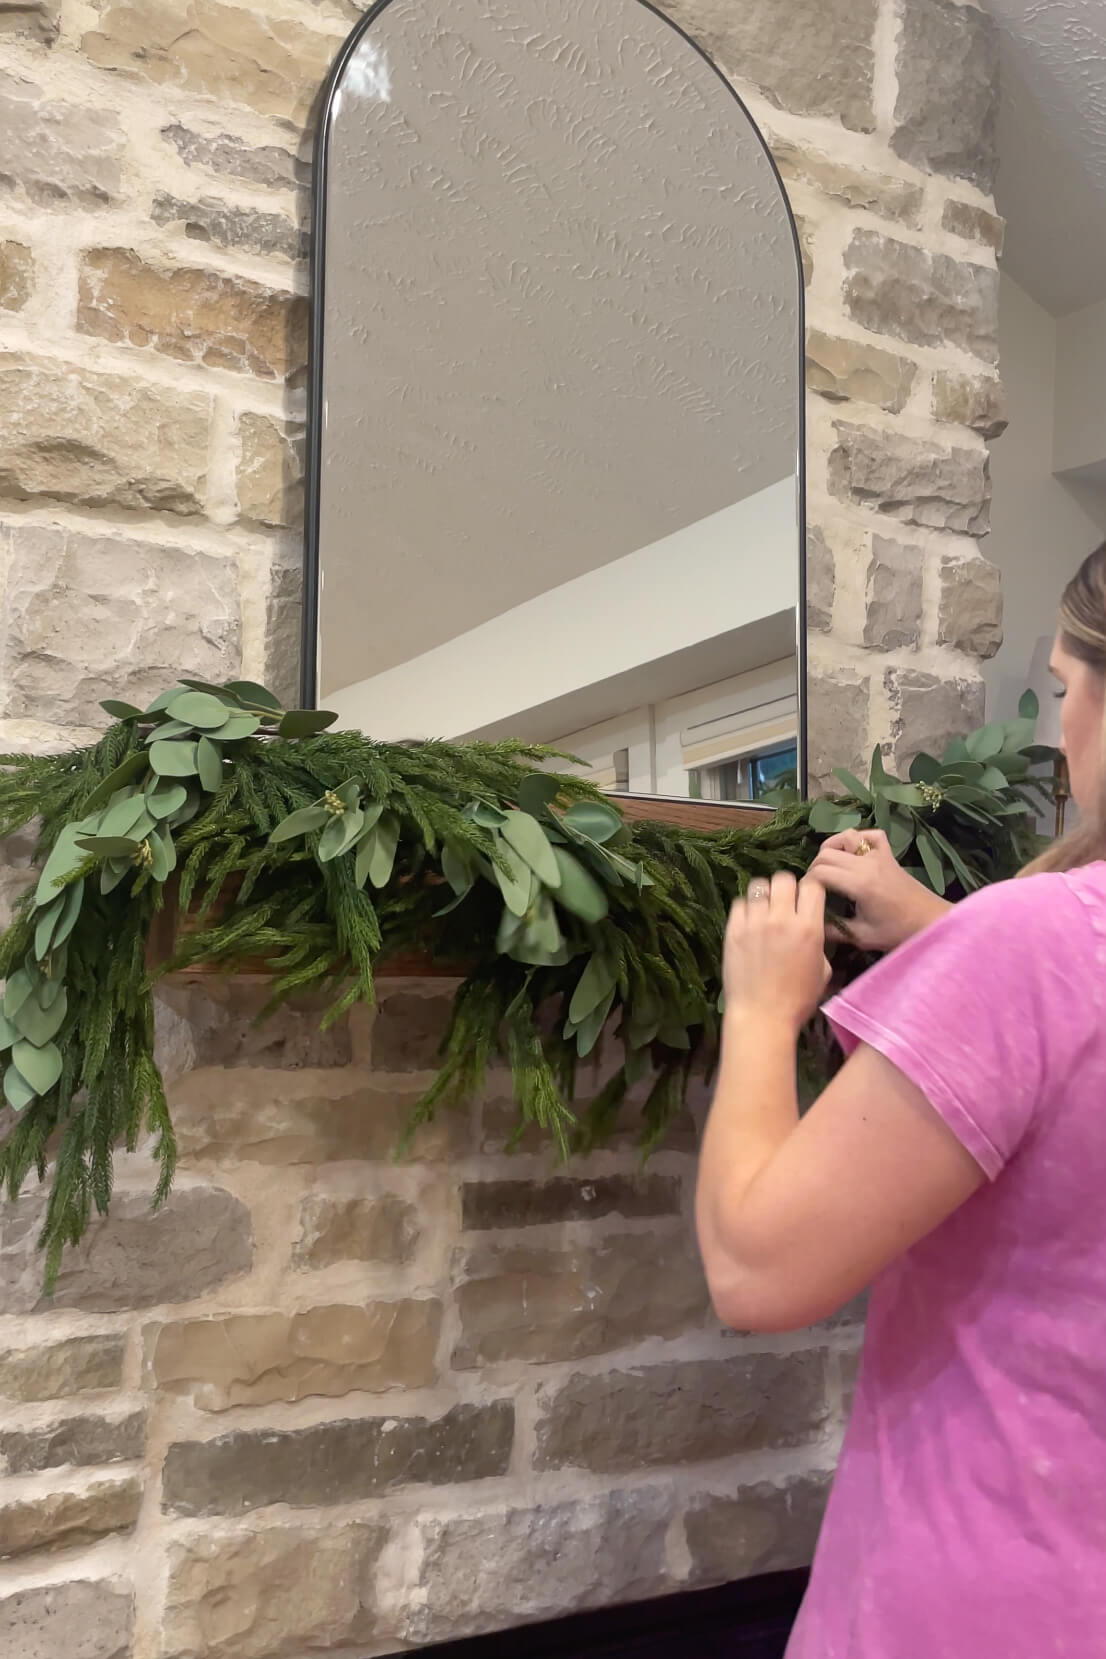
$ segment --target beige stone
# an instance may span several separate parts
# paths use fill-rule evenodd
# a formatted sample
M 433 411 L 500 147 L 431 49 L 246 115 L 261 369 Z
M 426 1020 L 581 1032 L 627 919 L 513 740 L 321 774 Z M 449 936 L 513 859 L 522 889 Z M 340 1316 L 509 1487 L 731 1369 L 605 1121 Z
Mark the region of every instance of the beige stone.
M 97 27 L 84 35 L 81 48 L 91 62 L 103 68 L 127 70 L 152 82 L 207 96 L 222 106 L 240 105 L 299 124 L 304 123 L 342 39 L 340 30 L 332 34 L 313 28 L 302 16 L 291 19 L 211 0 L 102 0 Z
M 235 562 L 178 546 L 129 540 L 117 534 L 96 536 L 45 526 L 21 525 L 0 533 L 0 550 L 10 561 L 5 610 L 0 626 L 0 671 L 9 690 L 8 714 L 15 718 L 45 719 L 78 726 L 107 723 L 97 704 L 105 697 L 124 697 L 143 707 L 182 673 L 219 681 L 233 676 L 240 664 L 241 621 Z
M 49 500 L 96 508 L 151 509 L 187 516 L 201 514 L 205 495 L 211 403 L 204 394 L 169 393 L 128 376 L 98 372 L 28 355 L 12 354 L 0 357 L 0 494 L 16 500 Z
M 969 181 L 988 193 L 993 189 L 997 160 L 996 129 L 999 86 L 998 30 L 994 19 L 986 9 L 954 0 L 911 0 L 902 8 L 897 57 L 897 96 L 892 147 L 899 156 L 922 169 Z
M 79 1579 L 20 1591 L 0 1597 L 0 1650 L 7 1659 L 130 1659 L 134 1616 L 134 1597 L 130 1587 L 114 1580 Z
M 121 1388 L 123 1379 L 124 1337 L 117 1332 L 85 1337 L 75 1337 L 53 1342 L 41 1341 L 30 1346 L 0 1350 L 0 1396 L 23 1402 L 44 1401 L 95 1391 Z
M 302 563 L 286 563 L 279 555 L 272 561 L 265 598 L 265 682 L 288 708 L 296 706 L 300 698 L 300 672 L 302 621 Z M 293 550 L 297 560 L 301 559 L 301 550 L 298 545 Z
M 1005 392 L 1002 382 L 996 374 L 965 374 L 954 371 L 939 370 L 934 378 L 933 397 L 933 410 L 937 419 L 971 428 L 990 441 L 999 438 L 1008 426 Z
M 148 1332 L 149 1371 L 158 1388 L 188 1394 L 200 1409 L 219 1412 L 238 1406 L 370 1392 L 430 1386 L 436 1379 L 435 1355 L 442 1317 L 441 1303 L 428 1299 L 370 1302 L 363 1306 L 324 1306 L 290 1314 L 243 1314 L 165 1324 Z
M 338 1262 L 356 1261 L 401 1265 L 412 1259 L 419 1235 L 419 1213 L 415 1206 L 392 1193 L 375 1199 L 344 1198 L 314 1194 L 304 1200 L 300 1211 L 301 1229 L 293 1254 L 294 1265 L 305 1270 L 325 1268 Z
M 813 186 L 831 200 L 913 226 L 919 224 L 924 195 L 921 185 L 843 162 L 787 139 L 772 137 L 770 141 L 773 155 L 785 181 Z
M 614 1235 L 589 1246 L 570 1249 L 532 1245 L 490 1245 L 469 1253 L 464 1264 L 465 1277 L 455 1291 L 462 1335 L 452 1358 L 455 1369 L 469 1369 L 510 1359 L 538 1362 L 575 1359 L 653 1336 L 671 1338 L 703 1322 L 709 1304 L 702 1269 L 689 1237 L 681 1231 L 653 1233 Z
M 828 459 L 829 490 L 841 499 L 871 508 L 888 517 L 922 527 L 980 534 L 987 529 L 990 489 L 987 454 L 983 448 L 948 447 L 901 433 L 837 422 L 838 443 Z
M 539 1469 L 583 1468 L 611 1475 L 652 1466 L 690 1463 L 756 1451 L 797 1446 L 816 1439 L 826 1423 L 826 1353 L 820 1349 L 787 1355 L 753 1354 L 722 1360 L 688 1361 L 592 1375 L 577 1375 L 541 1392 L 535 1465 Z
M 0 1428 L 0 1466 L 10 1475 L 28 1474 L 65 1466 L 93 1466 L 142 1459 L 146 1442 L 146 1414 L 140 1409 L 123 1415 L 85 1414 L 62 1418 L 41 1427 L 22 1429 Z
M 450 1016 L 451 998 L 448 986 L 429 995 L 398 991 L 386 995 L 381 1002 L 372 1031 L 372 1060 L 375 1070 L 387 1072 L 436 1072 L 440 1064 L 442 1044 Z
M 125 150 L 124 137 L 115 111 L 98 103 L 87 107 L 52 98 L 33 82 L 0 72 L 0 193 L 35 207 L 50 209 L 95 209 L 117 202 L 121 194 L 121 166 Z
M 266 379 L 290 379 L 301 375 L 306 363 L 308 306 L 305 298 L 208 269 L 151 264 L 130 249 L 105 247 L 90 250 L 83 256 L 80 269 L 77 326 L 81 333 L 158 352 L 174 359 Z
M 874 63 L 873 43 L 879 0 L 790 0 L 784 27 L 777 0 L 745 0 L 738 6 L 730 0 L 669 0 L 665 13 L 689 31 L 740 82 L 752 83 L 778 106 L 800 115 L 824 116 L 859 131 L 871 131 L 874 125 L 872 90 Z
M 0 0 L 0 35 L 12 35 L 26 37 L 45 45 L 51 45 L 56 41 L 60 28 L 60 12 L 61 0 Z
M 904 777 L 915 754 L 921 751 L 939 758 L 953 737 L 962 737 L 983 723 L 985 694 L 982 677 L 943 677 L 919 670 L 895 668 L 885 672 L 885 687 L 892 710 L 893 757 L 896 771 Z
M 808 527 L 806 546 L 806 622 L 809 630 L 827 633 L 831 630 L 833 609 L 836 592 L 836 571 L 833 551 L 823 531 L 816 526 Z
M 915 545 L 905 545 L 880 536 L 874 536 L 866 578 L 866 611 L 863 642 L 868 648 L 883 651 L 917 647 L 920 641 L 925 549 Z
M 161 136 L 174 149 L 186 165 L 244 182 L 276 190 L 286 190 L 310 185 L 310 166 L 285 147 L 278 145 L 252 146 L 240 138 L 224 132 L 213 135 L 201 132 L 174 122 L 162 129 Z
M 959 260 L 884 236 L 877 231 L 857 229 L 846 251 L 845 305 L 853 319 L 869 330 L 928 347 L 956 346 L 992 364 L 998 360 L 998 271 L 992 266 Z
M 805 288 L 809 289 L 814 276 L 814 250 L 815 226 L 803 216 L 796 214 L 795 221 L 799 242 L 799 247 Z
M 307 256 L 308 232 L 283 214 L 238 206 L 215 197 L 184 200 L 165 191 L 158 191 L 150 209 L 154 224 L 169 227 L 193 241 L 206 242 L 222 248 L 238 249 L 250 254 L 296 260 Z
M 465 1182 L 462 1188 L 462 1230 L 483 1230 L 553 1224 L 618 1215 L 634 1218 L 677 1215 L 680 1211 L 680 1183 L 673 1177 L 612 1175 L 577 1179 L 562 1176 L 544 1180 L 485 1180 Z
M 979 205 L 949 199 L 945 204 L 942 216 L 942 228 L 967 240 L 978 242 L 1000 254 L 1004 245 L 1005 223 L 1002 217 Z
M 817 330 L 809 330 L 807 337 L 806 353 L 807 383 L 810 389 L 832 401 L 856 401 L 871 404 L 893 413 L 900 412 L 908 399 L 917 374 L 917 366 L 906 359 L 864 342 L 830 337 Z
M 830 1476 L 815 1473 L 777 1486 L 764 1483 L 742 1488 L 732 1495 L 705 1495 L 691 1503 L 685 1518 L 685 1532 L 692 1563 L 691 1582 L 698 1585 L 731 1583 L 736 1579 L 806 1567 L 812 1561 L 830 1488 Z
M 982 556 L 968 554 L 963 557 L 943 556 L 940 566 L 940 584 L 938 642 L 981 659 L 989 659 L 997 653 L 1003 641 L 1003 606 L 1000 570 Z
M 396 1416 L 333 1420 L 300 1430 L 241 1430 L 207 1442 L 177 1442 L 168 1448 L 163 1473 L 163 1505 L 179 1515 L 235 1515 L 276 1504 L 307 1508 L 359 1502 L 407 1485 L 447 1485 L 501 1476 L 507 1472 L 514 1435 L 514 1407 L 507 1399 L 479 1405 L 458 1405 L 439 1418 Z
M 304 428 L 253 414 L 244 414 L 239 421 L 239 455 L 236 476 L 236 488 L 239 512 L 244 520 L 267 527 L 302 528 L 304 488 Z
M 17 241 L 7 240 L 0 243 L 0 310 L 19 311 L 26 305 L 33 291 L 34 261 L 31 249 Z
M 159 1653 L 166 1659 L 295 1659 L 306 1652 L 359 1649 L 389 1633 L 374 1605 L 375 1570 L 388 1533 L 383 1525 L 356 1522 L 323 1530 L 287 1525 L 246 1532 L 218 1532 L 174 1541 L 169 1548 L 169 1583 Z
M 808 757 L 809 785 L 815 793 L 834 787 L 833 769 L 843 765 L 855 770 L 865 770 L 867 765 L 870 694 L 870 682 L 867 676 L 853 678 L 839 671 L 832 671 L 818 663 L 812 663 L 808 675 L 809 742 Z
M 137 1521 L 143 1489 L 138 1475 L 99 1479 L 77 1491 L 51 1489 L 37 1491 L 35 1495 L 9 1499 L 0 1494 L 0 1559 L 85 1546 L 111 1534 L 130 1531 Z
M 418 1598 L 412 1598 L 403 1635 L 418 1646 L 460 1636 L 496 1633 L 525 1622 L 549 1619 L 574 1611 L 628 1603 L 675 1589 L 666 1567 L 665 1538 L 674 1504 L 665 1488 L 643 1486 L 568 1502 L 494 1508 L 478 1515 L 426 1519 L 422 1524 L 422 1554 Z
M 159 992 L 160 999 L 186 1027 L 190 1067 L 218 1067 L 236 1071 L 249 1067 L 294 1070 L 338 1069 L 349 1065 L 353 1057 L 349 1018 L 323 1026 L 330 999 L 306 996 L 294 998 L 262 1019 L 271 995 L 271 986 L 244 978 L 209 976 L 202 984 L 178 985 L 168 981 Z

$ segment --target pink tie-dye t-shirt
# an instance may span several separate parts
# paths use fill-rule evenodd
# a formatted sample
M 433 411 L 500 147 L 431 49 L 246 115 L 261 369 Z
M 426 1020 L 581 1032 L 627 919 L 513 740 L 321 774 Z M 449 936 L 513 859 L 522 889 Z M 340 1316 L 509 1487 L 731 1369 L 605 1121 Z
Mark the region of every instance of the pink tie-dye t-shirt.
M 1032 877 L 986 890 L 876 967 L 827 1008 L 846 1049 L 867 1042 L 915 1083 L 989 1178 L 961 1209 L 883 1274 L 873 1289 L 865 1349 L 853 1414 L 807 1597 L 787 1654 L 793 1659 L 1106 1659 L 1106 864 L 1070 873 Z

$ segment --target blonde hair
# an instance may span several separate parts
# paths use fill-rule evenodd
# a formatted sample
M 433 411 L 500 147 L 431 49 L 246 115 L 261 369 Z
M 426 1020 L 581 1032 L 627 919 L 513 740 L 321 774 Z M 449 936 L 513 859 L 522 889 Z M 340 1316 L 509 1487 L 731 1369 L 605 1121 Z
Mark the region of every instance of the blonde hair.
M 1100 676 L 1106 678 L 1106 543 L 1102 543 L 1084 562 L 1063 593 L 1059 616 L 1059 641 L 1066 653 L 1086 664 Z M 1083 819 L 1075 829 L 1053 844 L 1026 868 L 1024 874 L 1069 870 L 1106 858 L 1106 715 L 1104 711 L 1101 745 L 1101 762 L 1098 797 L 1094 805 L 1084 808 Z

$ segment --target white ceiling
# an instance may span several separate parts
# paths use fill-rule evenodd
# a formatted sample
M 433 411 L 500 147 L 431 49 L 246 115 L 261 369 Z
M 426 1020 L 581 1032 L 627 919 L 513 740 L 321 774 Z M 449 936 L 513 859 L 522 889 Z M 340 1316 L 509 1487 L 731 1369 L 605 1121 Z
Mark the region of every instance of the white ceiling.
M 1106 297 L 1106 0 L 984 0 L 1001 28 L 1003 87 L 998 136 L 999 165 L 998 204 L 1008 223 L 1004 266 L 1014 280 L 1055 315 L 1065 315 Z

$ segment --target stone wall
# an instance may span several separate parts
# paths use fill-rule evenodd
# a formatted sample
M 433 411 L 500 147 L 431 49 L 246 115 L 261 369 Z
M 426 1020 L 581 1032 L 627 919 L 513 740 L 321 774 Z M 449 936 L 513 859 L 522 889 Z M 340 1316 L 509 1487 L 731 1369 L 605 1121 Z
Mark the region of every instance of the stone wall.
M 507 1155 L 508 1101 L 493 1087 L 470 1119 L 444 1118 L 399 1167 L 389 1155 L 442 1027 L 444 986 L 407 985 L 323 1040 L 309 1009 L 253 1031 L 248 991 L 175 990 L 162 1015 L 184 1158 L 174 1197 L 155 1221 L 146 1212 L 147 1162 L 123 1159 L 113 1216 L 66 1267 L 54 1302 L 39 1299 L 34 1196 L 4 1216 L 0 1253 L 0 1650 L 19 1659 L 301 1659 L 310 1651 L 347 1659 L 762 1570 L 807 1558 L 855 1364 L 856 1322 L 769 1342 L 720 1332 L 710 1318 L 691 1240 L 692 1133 L 642 1171 L 626 1143 L 561 1174 L 531 1145 Z M 240 670 L 294 696 L 306 308 L 304 255 L 309 114 L 324 72 L 356 11 L 333 0 L 16 0 L 0 7 L 6 64 L 0 79 L 0 742 L 6 749 L 85 739 L 104 694 L 142 698 L 183 667 L 209 677 Z M 769 135 L 800 219 L 809 294 L 811 716 L 816 777 L 881 740 L 899 761 L 979 716 L 981 659 L 998 648 L 998 579 L 978 551 L 989 507 L 986 444 L 1004 425 L 995 333 L 994 40 L 983 12 L 956 0 L 671 0 L 670 11 L 730 72 Z

